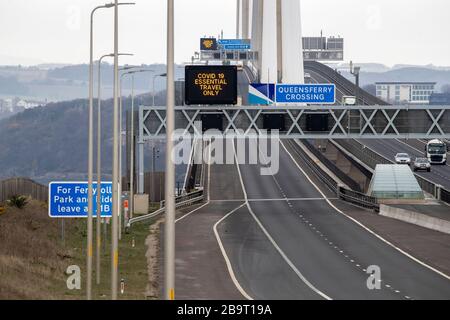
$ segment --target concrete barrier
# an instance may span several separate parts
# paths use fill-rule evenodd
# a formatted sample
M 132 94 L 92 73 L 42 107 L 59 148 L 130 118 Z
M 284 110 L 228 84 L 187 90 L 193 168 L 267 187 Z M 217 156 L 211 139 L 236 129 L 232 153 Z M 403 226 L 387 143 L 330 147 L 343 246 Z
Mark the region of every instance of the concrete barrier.
M 391 218 L 417 225 L 422 227 L 441 232 L 448 234 L 450 234 L 450 221 L 445 220 L 433 217 L 412 211 L 411 211 L 382 204 L 380 206 L 380 215 Z

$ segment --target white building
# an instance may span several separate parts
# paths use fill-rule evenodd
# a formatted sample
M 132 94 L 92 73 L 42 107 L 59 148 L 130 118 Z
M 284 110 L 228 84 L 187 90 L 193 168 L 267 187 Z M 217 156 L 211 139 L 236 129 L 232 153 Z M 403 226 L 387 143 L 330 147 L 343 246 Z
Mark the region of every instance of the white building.
M 389 103 L 394 104 L 429 104 L 430 95 L 434 92 L 436 84 L 435 82 L 376 82 L 376 96 L 381 99 Z
M 16 105 L 16 108 L 31 109 L 39 106 L 42 105 L 42 104 L 35 102 L 25 100 L 21 99 L 23 100 L 19 100 Z

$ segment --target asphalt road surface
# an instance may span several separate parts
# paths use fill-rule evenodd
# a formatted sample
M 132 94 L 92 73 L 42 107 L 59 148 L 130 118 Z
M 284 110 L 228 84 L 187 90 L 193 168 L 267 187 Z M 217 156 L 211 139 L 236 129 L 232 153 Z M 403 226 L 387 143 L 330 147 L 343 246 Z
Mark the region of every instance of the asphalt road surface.
M 333 206 L 323 186 L 316 184 L 301 170 L 302 166 L 295 157 L 293 142 L 284 142 L 280 147 L 280 170 L 276 175 L 262 176 L 260 170 L 262 165 L 210 165 L 207 176 L 208 202 L 197 210 L 181 218 L 177 224 L 177 298 L 196 299 L 403 299 L 450 299 L 450 279 L 398 250 Z M 370 290 L 367 285 L 371 265 L 381 270 L 380 289 Z
M 359 142 L 390 160 L 393 161 L 397 153 L 407 153 L 411 156 L 413 160 L 418 157 L 425 157 L 424 152 L 425 144 L 419 140 L 399 140 L 395 139 L 389 140 L 360 140 Z M 422 171 L 417 172 L 417 174 L 435 183 L 443 186 L 448 190 L 450 190 L 450 165 L 432 165 L 432 169 L 430 173 Z
M 366 145 L 366 146 L 382 155 L 388 159 L 394 161 L 394 158 L 397 153 L 407 153 L 415 159 L 417 157 L 423 157 L 424 153 L 425 143 L 420 140 L 412 140 L 382 139 L 368 139 L 359 141 Z M 419 175 L 435 183 L 443 186 L 448 190 L 450 190 L 450 165 L 432 165 L 432 173 L 422 172 L 418 172 Z M 315 83 L 329 83 L 330 80 L 320 74 L 311 70 L 306 70 L 311 76 L 312 81 Z M 337 101 L 340 102 L 345 94 L 343 90 L 336 83 L 336 89 Z

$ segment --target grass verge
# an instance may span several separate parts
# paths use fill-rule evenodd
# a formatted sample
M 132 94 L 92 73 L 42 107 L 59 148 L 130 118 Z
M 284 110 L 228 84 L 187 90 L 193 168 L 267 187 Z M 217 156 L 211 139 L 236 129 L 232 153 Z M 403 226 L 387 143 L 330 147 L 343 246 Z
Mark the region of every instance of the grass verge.
M 6 207 L 0 216 L 0 299 L 86 299 L 86 250 L 87 236 L 85 219 L 64 219 L 64 234 L 61 220 L 48 218 L 47 205 L 32 200 L 22 211 L 16 208 Z M 122 239 L 119 243 L 119 281 L 124 278 L 125 284 L 125 292 L 121 295 L 119 286 L 119 299 L 128 300 L 134 300 L 147 299 L 146 294 L 149 282 L 147 261 L 146 254 L 148 250 L 146 240 L 150 232 L 150 227 L 155 221 L 134 225 L 129 234 L 123 234 Z M 111 299 L 111 287 L 110 283 L 111 271 L 110 227 L 108 225 L 106 242 L 102 238 L 101 255 L 100 284 L 96 285 L 96 248 L 94 244 L 93 275 L 92 281 L 93 300 Z M 81 270 L 81 290 L 69 290 L 66 284 L 67 276 L 65 272 L 70 265 L 78 265 Z M 94 240 L 95 238 L 95 219 L 94 221 Z

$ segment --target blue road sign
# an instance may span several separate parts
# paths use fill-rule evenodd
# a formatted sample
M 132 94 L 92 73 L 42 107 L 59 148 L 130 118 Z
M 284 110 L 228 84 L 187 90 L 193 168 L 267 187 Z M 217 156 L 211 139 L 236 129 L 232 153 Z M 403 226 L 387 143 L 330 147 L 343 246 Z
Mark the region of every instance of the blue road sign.
M 336 88 L 334 84 L 307 84 L 297 85 L 281 84 L 277 84 L 276 89 L 276 103 L 294 103 L 317 104 L 334 104 L 336 100 Z
M 248 39 L 219 39 L 218 42 L 219 45 L 235 45 L 250 44 L 250 40 Z
M 249 39 L 219 39 L 218 41 L 218 45 L 224 50 L 233 50 L 238 51 L 251 50 L 251 43 Z
M 228 51 L 234 50 L 241 51 L 245 50 L 249 50 L 251 49 L 251 45 L 249 44 L 231 44 L 229 45 L 223 45 L 223 49 L 226 50 L 230 50 Z
M 53 182 L 49 184 L 49 216 L 52 218 L 88 218 L 88 182 Z M 101 211 L 102 217 L 112 217 L 112 182 L 102 182 L 100 190 L 101 200 Z M 96 217 L 97 213 L 96 209 L 97 187 L 97 183 L 93 183 L 93 190 L 94 197 L 93 206 L 93 216 Z

